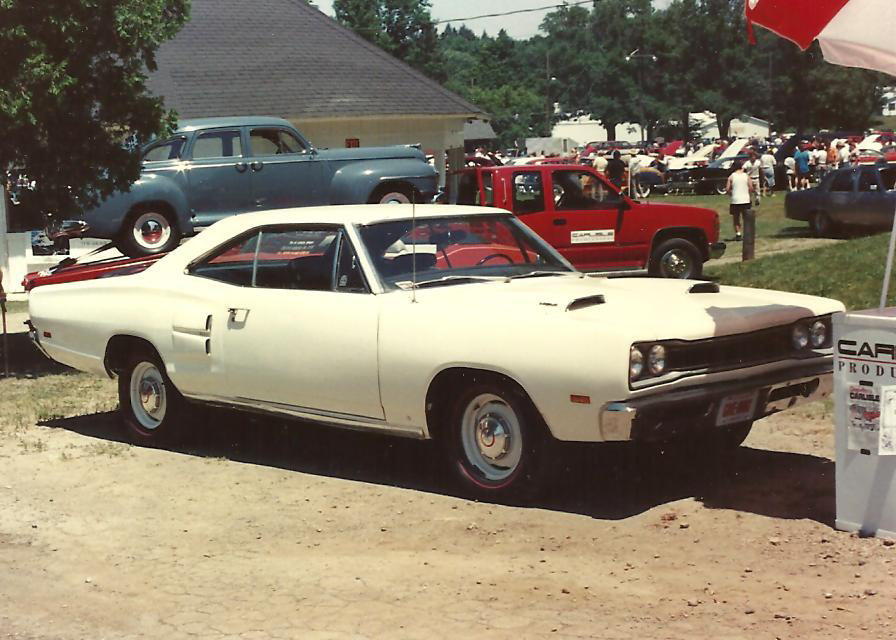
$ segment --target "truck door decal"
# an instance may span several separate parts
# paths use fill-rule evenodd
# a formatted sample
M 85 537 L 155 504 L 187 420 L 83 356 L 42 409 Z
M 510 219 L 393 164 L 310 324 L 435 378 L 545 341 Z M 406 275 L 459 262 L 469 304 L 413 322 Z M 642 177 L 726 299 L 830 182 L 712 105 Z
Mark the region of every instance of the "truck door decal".
M 615 243 L 615 229 L 601 229 L 599 230 L 586 230 L 572 231 L 570 235 L 570 244 L 580 244 Z

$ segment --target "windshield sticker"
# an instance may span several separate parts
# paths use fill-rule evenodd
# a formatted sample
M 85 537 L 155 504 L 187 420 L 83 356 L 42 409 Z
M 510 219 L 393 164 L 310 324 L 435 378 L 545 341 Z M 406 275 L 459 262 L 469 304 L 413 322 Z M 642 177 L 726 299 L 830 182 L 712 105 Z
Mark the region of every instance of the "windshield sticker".
M 592 230 L 572 231 L 570 237 L 571 244 L 598 243 L 613 243 L 615 240 L 615 230 L 611 229 L 603 230 Z

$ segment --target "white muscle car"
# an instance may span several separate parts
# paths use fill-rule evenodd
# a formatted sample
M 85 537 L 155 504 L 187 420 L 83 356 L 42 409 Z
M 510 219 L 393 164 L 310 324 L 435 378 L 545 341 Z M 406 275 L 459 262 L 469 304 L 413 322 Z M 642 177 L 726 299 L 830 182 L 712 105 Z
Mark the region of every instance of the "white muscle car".
M 223 220 L 137 274 L 38 287 L 31 292 L 29 304 L 32 340 L 51 358 L 81 370 L 118 377 L 121 411 L 128 434 L 139 443 L 164 443 L 182 434 L 196 405 L 209 404 L 437 441 L 461 483 L 474 495 L 497 495 L 539 487 L 555 441 L 697 441 L 707 449 L 739 446 L 755 419 L 831 392 L 831 314 L 844 308 L 837 300 L 679 280 L 585 277 L 511 214 L 493 208 L 395 205 L 367 205 L 277 210 L 247 214 Z

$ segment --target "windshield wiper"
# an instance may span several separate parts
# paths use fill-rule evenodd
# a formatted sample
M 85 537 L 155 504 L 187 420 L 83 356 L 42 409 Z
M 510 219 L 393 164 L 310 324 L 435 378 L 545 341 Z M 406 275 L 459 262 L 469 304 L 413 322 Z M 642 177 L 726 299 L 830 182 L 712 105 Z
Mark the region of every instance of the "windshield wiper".
M 415 286 L 410 282 L 406 281 L 402 283 L 395 283 L 399 286 L 403 288 L 407 287 L 424 288 L 445 285 L 463 284 L 468 283 L 495 281 L 501 281 L 506 278 L 500 277 L 474 276 L 468 276 L 452 275 L 437 279 L 421 282 L 417 282 Z
M 508 280 L 517 279 L 539 277 L 561 275 L 567 275 L 573 273 L 569 271 L 549 271 L 541 270 L 539 271 L 533 271 L 528 273 L 516 275 L 508 276 Z

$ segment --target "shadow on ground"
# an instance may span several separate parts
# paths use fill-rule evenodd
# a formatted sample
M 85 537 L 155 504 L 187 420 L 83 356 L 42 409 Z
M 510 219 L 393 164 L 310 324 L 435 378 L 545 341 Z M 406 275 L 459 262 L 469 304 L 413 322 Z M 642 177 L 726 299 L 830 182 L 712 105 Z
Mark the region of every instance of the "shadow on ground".
M 587 446 L 565 444 L 559 452 L 554 481 L 542 498 L 520 505 L 611 520 L 622 519 L 683 498 L 694 497 L 709 508 L 728 509 L 784 519 L 811 519 L 832 527 L 834 516 L 834 466 L 832 460 L 814 456 L 741 447 L 724 460 L 693 461 L 624 445 Z M 304 423 L 285 423 L 248 415 L 214 412 L 207 426 L 193 436 L 189 444 L 169 450 L 201 457 L 222 457 L 238 462 L 269 466 L 305 473 L 460 497 L 437 447 L 432 443 L 321 427 Z M 44 421 L 40 426 L 67 430 L 95 438 L 126 442 L 116 412 Z
M 6 346 L 8 354 L 9 377 L 22 378 L 37 378 L 50 375 L 71 374 L 77 373 L 75 370 L 51 360 L 38 351 L 31 342 L 26 332 L 9 333 L 6 337 Z M 4 362 L 3 357 L 4 343 L 0 340 L 0 379 L 4 378 Z

